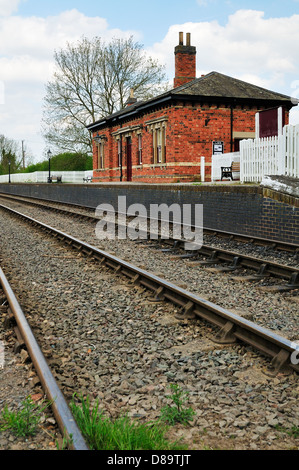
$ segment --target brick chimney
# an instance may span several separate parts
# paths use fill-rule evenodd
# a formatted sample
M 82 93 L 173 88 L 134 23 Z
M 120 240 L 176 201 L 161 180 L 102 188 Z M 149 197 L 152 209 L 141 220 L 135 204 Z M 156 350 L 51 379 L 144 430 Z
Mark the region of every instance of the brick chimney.
M 191 34 L 187 32 L 186 39 L 186 45 L 184 45 L 184 36 L 183 32 L 179 32 L 179 45 L 175 47 L 175 69 L 174 88 L 175 88 L 195 79 L 196 77 L 196 48 L 193 46 L 191 46 Z
M 137 101 L 137 100 L 134 96 L 134 89 L 131 89 L 130 92 L 130 96 L 126 103 L 124 104 L 127 106 L 131 106 L 131 105 L 136 103 Z

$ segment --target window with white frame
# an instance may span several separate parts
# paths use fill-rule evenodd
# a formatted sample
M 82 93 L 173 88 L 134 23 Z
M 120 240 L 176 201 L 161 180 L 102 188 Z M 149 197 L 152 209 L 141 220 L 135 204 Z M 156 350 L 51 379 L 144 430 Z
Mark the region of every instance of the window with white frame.
M 104 169 L 104 163 L 105 145 L 104 140 L 100 140 L 97 144 L 98 156 L 98 169 Z
M 162 133 L 161 128 L 160 128 L 156 130 L 157 136 L 157 163 L 162 163 Z
M 121 139 L 118 139 L 117 143 L 118 145 L 118 167 L 121 167 L 122 165 L 122 146 Z
M 157 126 L 157 127 L 153 129 L 153 162 L 158 164 L 167 162 L 166 161 L 166 136 L 165 127 L 163 126 Z
M 138 164 L 141 165 L 142 165 L 142 134 L 140 134 L 142 133 L 138 134 Z

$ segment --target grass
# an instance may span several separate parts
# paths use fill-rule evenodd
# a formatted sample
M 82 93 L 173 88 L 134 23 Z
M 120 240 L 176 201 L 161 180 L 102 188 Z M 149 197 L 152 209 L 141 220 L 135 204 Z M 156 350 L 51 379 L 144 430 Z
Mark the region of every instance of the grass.
M 155 422 L 142 423 L 125 415 L 113 420 L 102 413 L 99 409 L 99 402 L 97 401 L 91 406 L 89 398 L 73 396 L 70 407 L 74 417 L 88 445 L 91 450 L 183 450 L 187 448 L 176 442 L 170 442 L 165 436 L 169 429 L 168 425 L 179 423 L 186 425 L 193 419 L 194 411 L 190 408 L 183 407 L 188 395 L 177 385 L 170 385 L 172 393 L 169 397 L 175 406 L 168 405 L 161 410 L 161 417 Z M 6 404 L 0 416 L 0 431 L 10 429 L 17 437 L 28 437 L 36 434 L 42 413 L 51 404 L 35 403 L 29 395 L 22 403 L 18 411 L 11 411 Z
M 40 421 L 42 413 L 49 406 L 48 402 L 45 406 L 44 402 L 38 404 L 33 401 L 29 395 L 21 404 L 20 410 L 16 411 L 10 410 L 6 404 L 3 410 L 0 417 L 0 431 L 11 430 L 13 434 L 19 437 L 25 437 L 32 436 L 36 434 L 38 425 Z
M 299 438 L 299 427 L 295 426 L 294 425 L 291 429 L 287 429 L 281 426 L 278 425 L 274 427 L 278 430 L 277 431 L 283 432 L 296 439 Z
M 75 402 L 75 395 L 70 403 L 70 407 L 76 421 L 88 445 L 91 450 L 174 450 L 183 449 L 183 447 L 178 445 L 176 442 L 172 443 L 167 441 L 165 434 L 168 429 L 163 422 L 151 423 L 141 423 L 135 420 L 131 420 L 127 415 L 118 418 L 114 420 L 104 416 L 99 410 L 99 404 L 97 400 L 91 409 L 89 398 L 80 397 L 79 403 Z

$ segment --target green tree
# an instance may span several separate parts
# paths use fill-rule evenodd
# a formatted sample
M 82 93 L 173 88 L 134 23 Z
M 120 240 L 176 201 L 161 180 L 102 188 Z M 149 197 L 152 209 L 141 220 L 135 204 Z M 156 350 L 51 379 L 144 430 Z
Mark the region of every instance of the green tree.
M 91 156 L 83 153 L 73 153 L 67 152 L 62 154 L 54 155 L 51 159 L 51 171 L 81 171 L 92 170 L 93 167 L 92 158 Z M 49 166 L 48 160 L 45 160 L 36 164 L 30 165 L 26 168 L 26 172 L 30 173 L 37 171 L 47 171 Z
M 6 138 L 4 135 L 0 135 L 0 174 L 8 174 L 10 169 L 10 173 L 15 173 L 19 171 L 21 166 L 21 161 L 18 155 L 18 145 L 14 140 Z

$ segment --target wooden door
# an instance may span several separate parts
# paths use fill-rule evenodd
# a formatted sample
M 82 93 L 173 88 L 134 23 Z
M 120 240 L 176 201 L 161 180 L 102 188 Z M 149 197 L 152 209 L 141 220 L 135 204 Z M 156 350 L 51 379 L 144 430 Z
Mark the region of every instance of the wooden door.
M 127 181 L 132 181 L 132 141 L 131 137 L 128 137 L 126 143 L 126 147 L 127 165 Z

